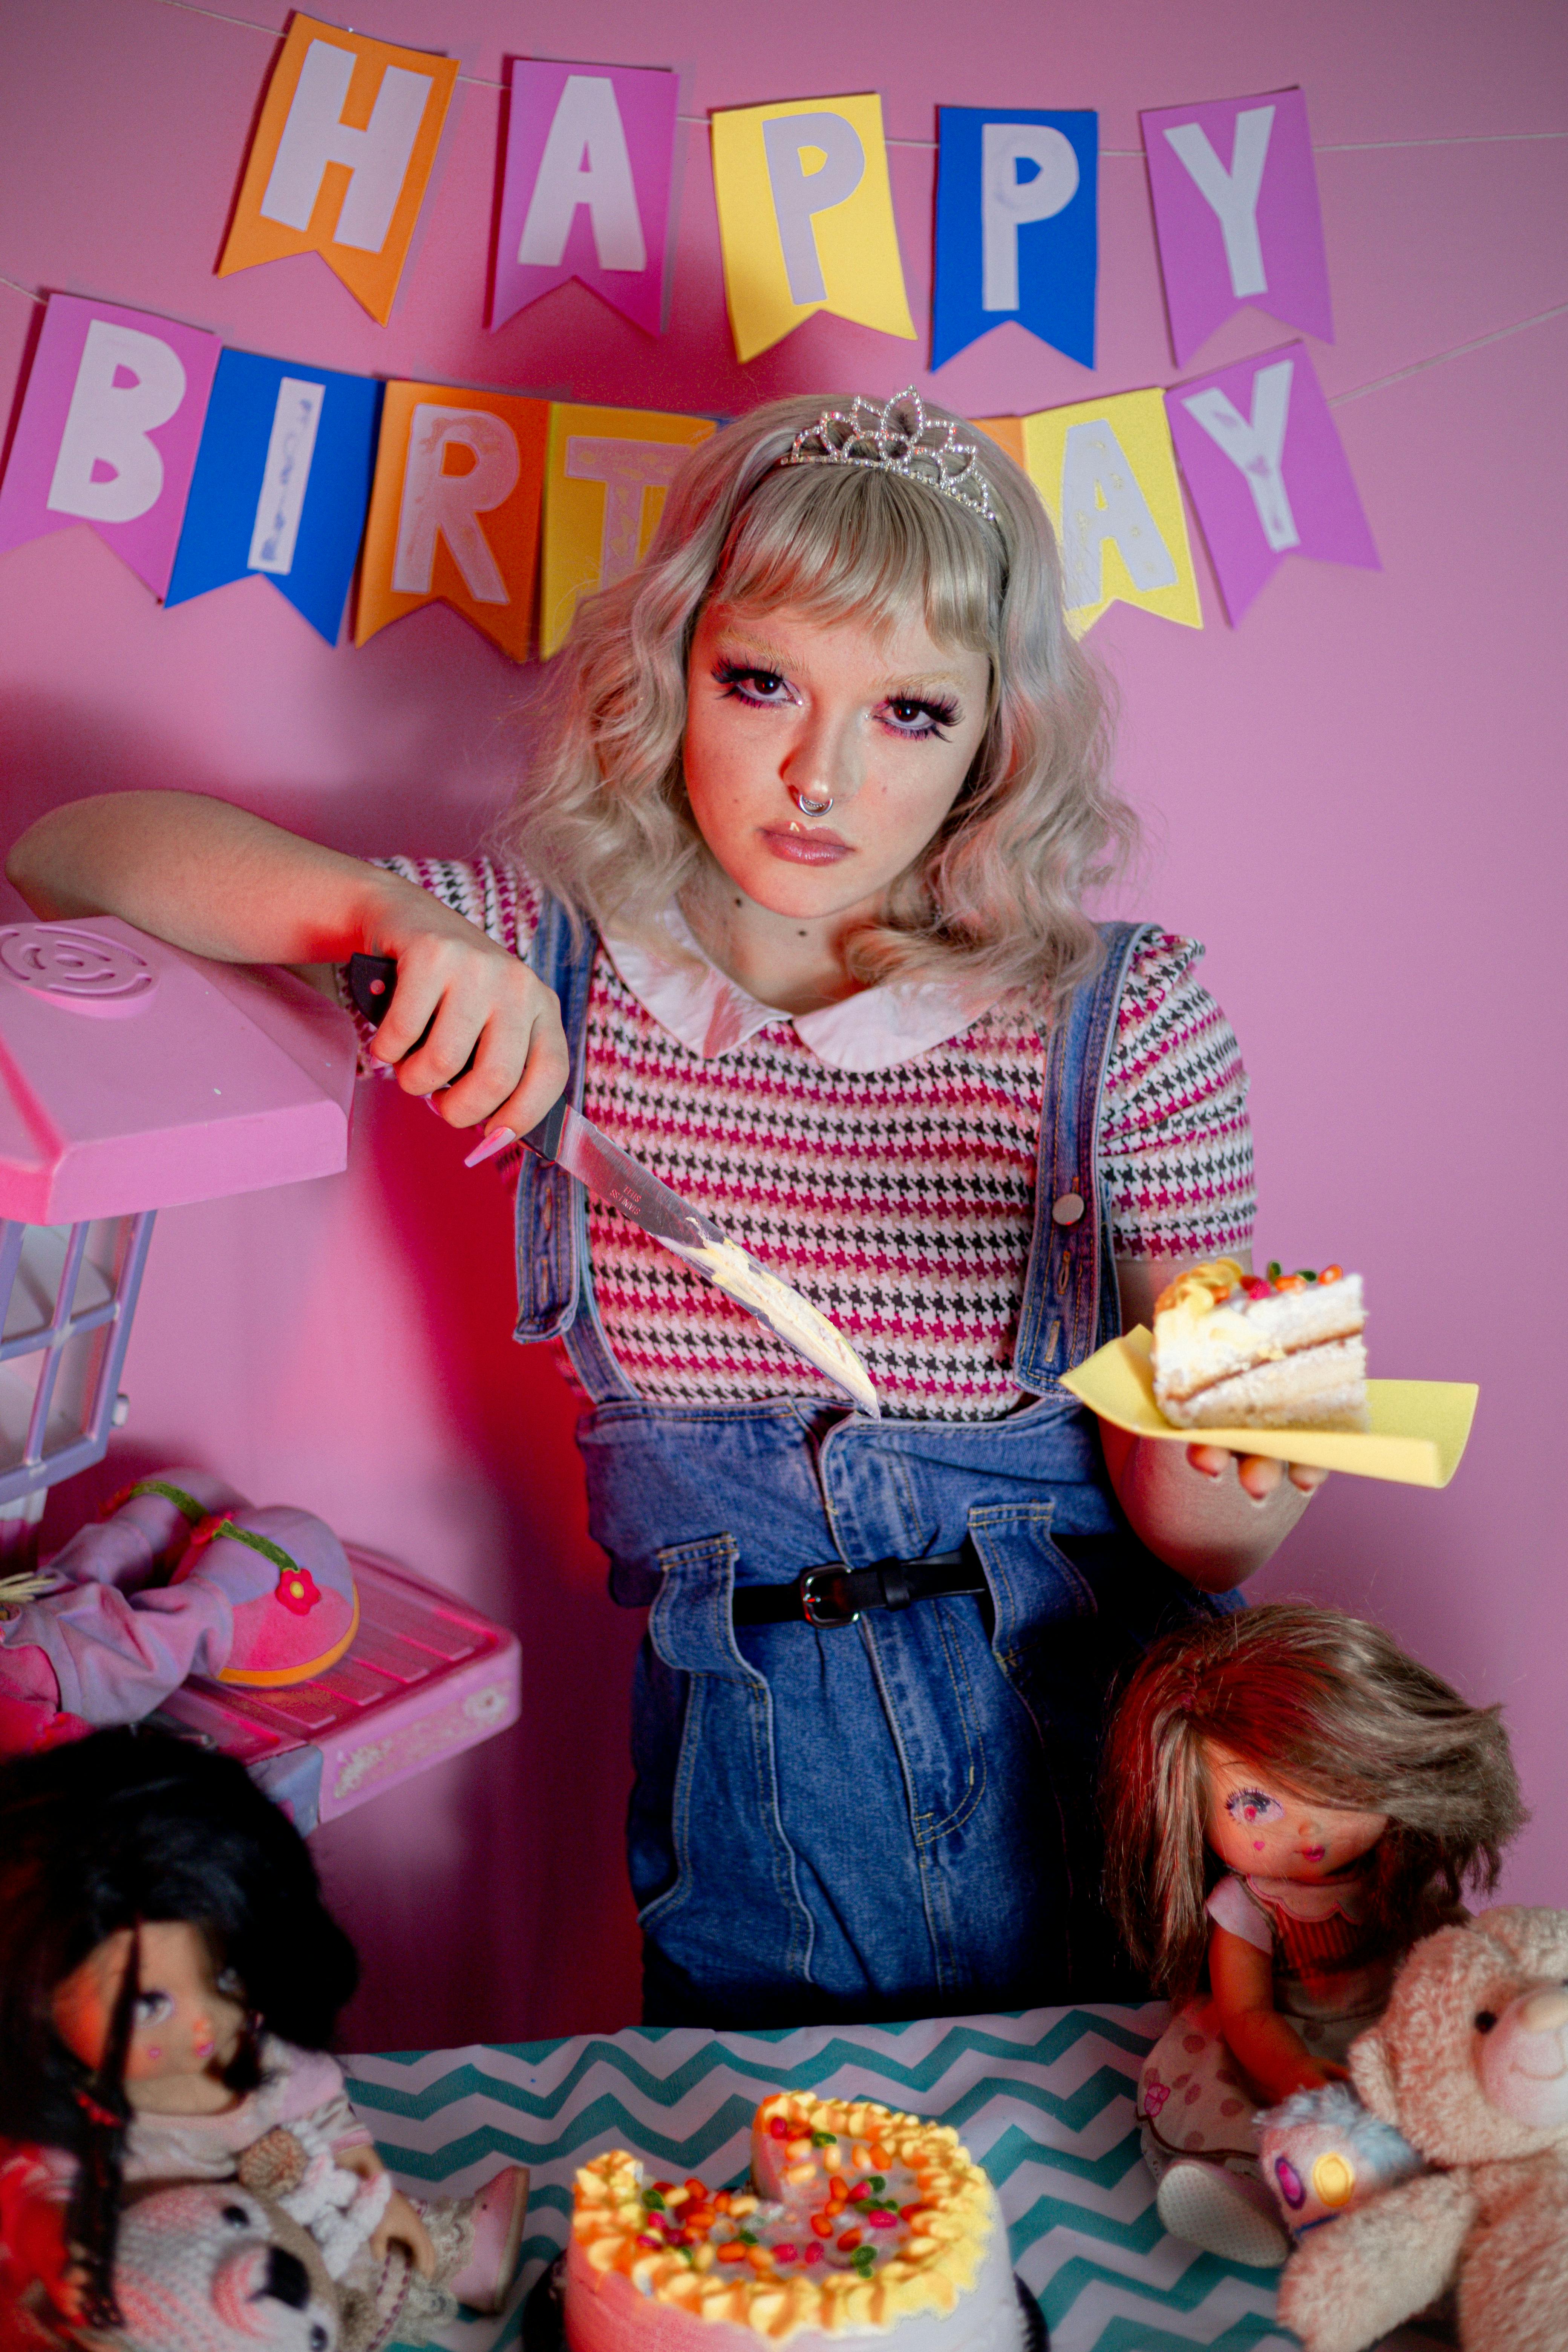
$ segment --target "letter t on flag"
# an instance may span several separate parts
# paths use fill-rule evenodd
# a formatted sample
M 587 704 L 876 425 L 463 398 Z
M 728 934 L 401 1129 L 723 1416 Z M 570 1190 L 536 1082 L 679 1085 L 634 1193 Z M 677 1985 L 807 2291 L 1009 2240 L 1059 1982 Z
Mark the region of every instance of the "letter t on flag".
M 666 244 L 677 115 L 678 76 L 666 70 L 574 65 L 512 59 L 507 147 L 489 325 L 498 329 L 527 305 L 574 276 L 650 334 L 661 331 Z
M 1281 323 L 1333 341 L 1332 317 L 1318 192 L 1304 95 L 1298 88 L 1256 97 L 1148 111 L 1141 115 L 1173 353 L 1179 366 L 1237 310 L 1253 301 Z
M 458 71 L 458 61 L 386 44 L 296 15 L 276 63 L 250 150 L 232 225 L 217 270 L 218 275 L 315 250 L 381 325 L 388 320 L 434 162 Z

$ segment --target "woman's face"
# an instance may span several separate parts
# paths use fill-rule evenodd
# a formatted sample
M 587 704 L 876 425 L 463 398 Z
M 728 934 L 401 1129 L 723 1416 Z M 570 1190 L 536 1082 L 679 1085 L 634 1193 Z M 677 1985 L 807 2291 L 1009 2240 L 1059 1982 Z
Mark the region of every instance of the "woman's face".
M 237 2053 L 245 2019 L 244 2004 L 215 1981 L 208 1945 L 197 1927 L 186 1922 L 146 1922 L 140 1927 L 140 1989 L 125 2070 L 126 2084 L 221 2073 Z M 54 2028 L 68 2048 L 94 2071 L 100 2064 L 114 2009 L 131 1956 L 132 1933 L 126 1928 L 107 1938 L 56 1990 L 53 2011 Z
M 689 662 L 684 774 L 693 816 L 718 866 L 744 898 L 773 914 L 811 921 L 879 913 L 892 882 L 917 859 L 941 826 L 964 782 L 984 732 L 990 666 L 982 653 L 937 646 L 918 616 L 880 634 L 848 622 L 828 623 L 788 606 L 758 617 L 710 604 L 700 615 Z M 802 812 L 801 800 L 833 806 L 819 816 Z
M 1387 1814 L 1333 1808 L 1292 1789 L 1275 1774 L 1238 1759 L 1215 1741 L 1204 1742 L 1208 1803 L 1205 1840 L 1212 1850 L 1237 1874 L 1301 1881 L 1320 1880 L 1346 1868 L 1367 1853 L 1388 1828 Z

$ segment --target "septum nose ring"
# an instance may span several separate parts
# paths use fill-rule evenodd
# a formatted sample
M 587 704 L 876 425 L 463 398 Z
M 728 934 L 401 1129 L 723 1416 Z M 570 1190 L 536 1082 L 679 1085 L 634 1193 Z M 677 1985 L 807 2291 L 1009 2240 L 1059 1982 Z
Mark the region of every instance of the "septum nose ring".
M 820 800 L 815 800 L 806 795 L 800 788 L 792 785 L 788 788 L 801 814 L 812 817 L 818 817 L 828 814 L 834 805 L 834 798 L 831 794 Z

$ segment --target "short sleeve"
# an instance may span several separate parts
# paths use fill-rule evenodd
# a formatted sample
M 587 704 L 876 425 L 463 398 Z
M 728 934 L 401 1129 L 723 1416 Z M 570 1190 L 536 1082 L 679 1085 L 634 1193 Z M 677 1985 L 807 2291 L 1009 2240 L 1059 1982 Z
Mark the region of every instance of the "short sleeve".
M 392 855 L 367 861 L 425 889 L 516 957 L 528 957 L 542 905 L 539 887 L 523 869 L 483 856 L 465 861 Z M 374 1030 L 353 1005 L 348 992 L 346 966 L 336 967 L 338 999 L 352 1016 L 360 1037 L 362 1075 L 390 1076 L 390 1066 L 372 1059 L 365 1051 Z
M 1109 1191 L 1113 1246 L 1118 1257 L 1204 1257 L 1250 1247 L 1256 1211 L 1251 1130 L 1247 1107 L 1247 1081 L 1235 1034 L 1226 1016 L 1194 974 L 1204 949 L 1194 940 L 1157 931 L 1142 942 L 1128 969 L 1108 1064 L 1102 1103 L 1100 1168 Z
M 1240 1879 L 1234 1874 L 1226 1874 L 1208 1895 L 1205 1908 L 1216 1925 L 1266 1953 L 1272 1953 L 1274 1943 L 1273 1930 L 1268 1916 L 1247 1892 Z

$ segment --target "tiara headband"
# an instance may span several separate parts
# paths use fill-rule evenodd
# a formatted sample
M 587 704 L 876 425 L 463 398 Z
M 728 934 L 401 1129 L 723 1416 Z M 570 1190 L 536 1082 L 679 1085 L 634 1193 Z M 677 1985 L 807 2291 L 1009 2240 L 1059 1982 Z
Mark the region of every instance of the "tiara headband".
M 847 465 L 889 470 L 926 485 L 990 522 L 1000 523 L 984 475 L 978 467 L 978 446 L 957 440 L 955 425 L 929 423 L 920 395 L 910 384 L 879 408 L 872 401 L 855 397 L 849 412 L 827 411 L 796 435 L 781 465 Z

